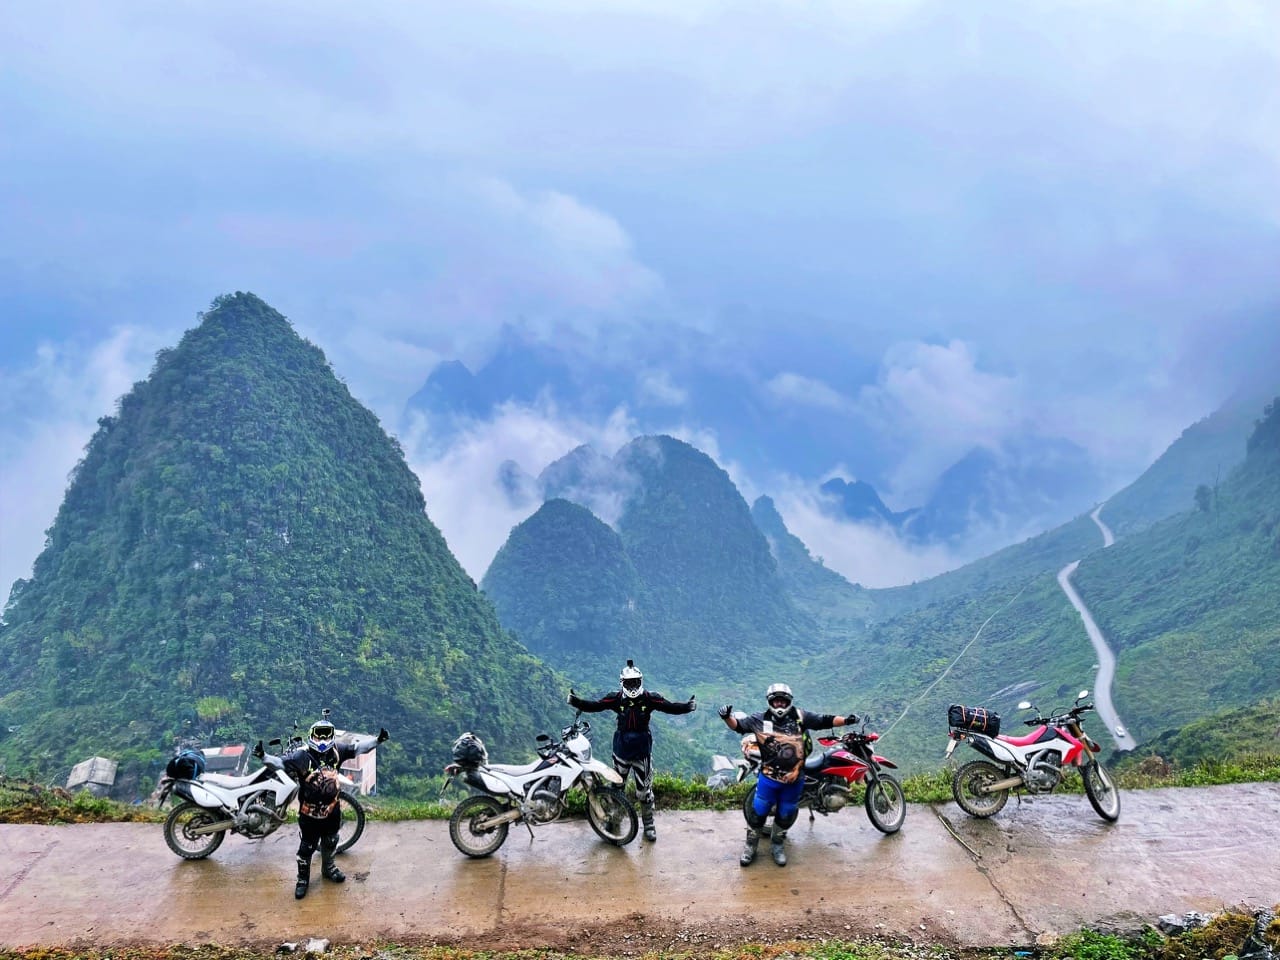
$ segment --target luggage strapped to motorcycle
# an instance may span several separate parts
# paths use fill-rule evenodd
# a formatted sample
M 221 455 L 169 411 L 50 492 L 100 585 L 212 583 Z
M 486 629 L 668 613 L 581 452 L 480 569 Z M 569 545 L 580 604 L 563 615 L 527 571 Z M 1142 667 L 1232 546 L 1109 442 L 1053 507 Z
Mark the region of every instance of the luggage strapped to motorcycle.
M 992 736 L 999 735 L 1001 721 L 999 714 L 984 707 L 967 707 L 953 703 L 948 710 L 948 722 L 950 727 L 970 730 Z

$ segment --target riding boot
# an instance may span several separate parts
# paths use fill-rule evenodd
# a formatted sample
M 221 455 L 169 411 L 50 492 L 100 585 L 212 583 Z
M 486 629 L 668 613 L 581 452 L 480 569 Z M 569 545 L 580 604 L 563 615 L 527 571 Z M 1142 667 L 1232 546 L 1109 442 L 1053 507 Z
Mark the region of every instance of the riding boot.
M 309 856 L 304 859 L 300 854 L 297 858 L 297 879 L 295 889 L 295 898 L 300 899 L 304 898 L 308 892 L 311 864 L 311 859 Z
M 744 867 L 748 866 L 755 860 L 760 834 L 758 830 L 749 826 L 746 832 L 745 844 L 740 859 L 740 865 Z
M 656 831 L 654 817 L 654 805 L 651 803 L 646 804 L 642 803 L 641 806 L 644 840 L 651 842 L 656 841 Z
M 321 845 L 322 867 L 322 875 L 326 880 L 337 883 L 345 882 L 346 876 L 336 865 L 335 861 L 337 841 L 337 836 L 322 838 Z
M 781 829 L 775 824 L 772 830 L 771 837 L 771 855 L 776 865 L 780 867 L 786 866 L 787 862 L 787 858 L 784 846 L 787 833 L 787 829 Z

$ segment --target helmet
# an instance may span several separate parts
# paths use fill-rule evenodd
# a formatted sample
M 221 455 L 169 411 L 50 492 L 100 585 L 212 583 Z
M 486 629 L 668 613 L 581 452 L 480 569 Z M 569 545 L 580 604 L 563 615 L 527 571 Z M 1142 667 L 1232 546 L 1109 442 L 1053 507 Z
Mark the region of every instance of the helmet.
M 465 732 L 455 740 L 452 749 L 452 758 L 461 766 L 468 769 L 472 769 L 488 762 L 487 750 L 482 740 L 472 732 Z
M 641 671 L 634 666 L 633 660 L 628 659 L 620 674 L 620 681 L 623 694 L 630 698 L 639 697 L 643 692 L 643 677 Z
M 790 711 L 793 699 L 791 688 L 783 683 L 775 683 L 769 686 L 766 695 L 769 710 L 776 719 L 781 719 Z
M 333 723 L 327 720 L 321 720 L 311 725 L 308 734 L 307 742 L 310 749 L 320 754 L 324 754 L 333 747 L 336 730 Z

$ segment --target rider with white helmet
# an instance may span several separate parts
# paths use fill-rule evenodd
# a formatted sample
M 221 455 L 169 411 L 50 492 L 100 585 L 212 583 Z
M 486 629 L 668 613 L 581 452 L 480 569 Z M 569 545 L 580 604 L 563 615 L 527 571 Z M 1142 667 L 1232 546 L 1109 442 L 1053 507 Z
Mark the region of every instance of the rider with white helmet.
M 629 774 L 635 781 L 637 798 L 640 804 L 645 840 L 656 841 L 656 829 L 654 819 L 655 801 L 653 788 L 651 715 L 656 711 L 671 714 L 686 714 L 697 708 L 694 696 L 684 703 L 671 702 L 658 693 L 644 689 L 642 672 L 628 659 L 619 676 L 620 689 L 595 700 L 582 699 L 571 689 L 567 700 L 570 705 L 585 712 L 613 711 L 617 713 L 617 727 L 613 740 L 613 764 L 625 783 Z
M 356 738 L 351 742 L 337 743 L 337 732 L 326 708 L 321 720 L 311 724 L 304 746 L 281 757 L 285 771 L 299 783 L 299 817 L 300 844 L 297 853 L 298 870 L 295 892 L 296 899 L 302 899 L 308 891 L 312 858 L 318 845 L 322 855 L 322 876 L 328 881 L 342 883 L 346 875 L 336 866 L 335 857 L 341 823 L 338 771 L 342 764 L 358 755 L 371 751 L 390 736 L 384 727 L 378 735 Z
M 786 866 L 787 859 L 784 847 L 787 831 L 796 819 L 804 784 L 802 773 L 806 752 L 805 730 L 824 729 L 858 723 L 858 717 L 851 712 L 842 716 L 809 713 L 795 706 L 791 688 L 782 682 L 769 685 L 766 694 L 766 710 L 750 715 L 734 716 L 731 705 L 722 706 L 718 712 L 730 729 L 755 735 L 760 750 L 761 766 L 752 809 L 743 813 L 747 821 L 746 843 L 740 858 L 741 866 L 749 866 L 755 859 L 759 837 L 771 811 L 775 814 L 771 837 L 771 854 L 777 866 Z

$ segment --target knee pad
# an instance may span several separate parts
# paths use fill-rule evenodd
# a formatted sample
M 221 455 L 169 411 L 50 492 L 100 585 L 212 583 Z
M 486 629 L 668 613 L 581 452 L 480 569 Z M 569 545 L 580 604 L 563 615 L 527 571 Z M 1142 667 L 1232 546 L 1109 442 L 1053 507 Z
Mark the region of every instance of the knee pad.
M 780 829 L 784 831 L 792 826 L 798 818 L 799 810 L 798 806 L 791 809 L 788 814 L 784 815 L 781 813 L 776 814 L 774 822 L 775 828 Z
M 316 843 L 305 840 L 301 840 L 296 856 L 301 860 L 310 861 L 316 849 Z
M 338 845 L 338 834 L 333 834 L 322 837 L 319 842 L 320 849 L 323 855 L 331 855 L 335 852 Z
M 759 831 L 764 828 L 767 818 L 767 814 L 757 814 L 753 807 L 744 809 L 744 816 L 749 827 L 754 830 Z

